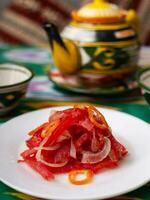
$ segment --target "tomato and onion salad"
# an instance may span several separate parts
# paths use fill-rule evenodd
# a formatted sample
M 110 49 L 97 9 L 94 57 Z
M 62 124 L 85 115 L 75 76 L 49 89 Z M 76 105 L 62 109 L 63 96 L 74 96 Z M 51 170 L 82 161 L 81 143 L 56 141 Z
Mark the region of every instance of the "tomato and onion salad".
M 38 127 L 28 133 L 29 138 L 26 142 L 27 150 L 21 153 L 22 160 L 17 161 L 20 163 L 25 163 L 42 176 L 46 180 L 51 180 L 55 178 L 55 174 L 65 173 L 69 173 L 68 178 L 71 183 L 77 185 L 87 184 L 91 182 L 94 174 L 98 173 L 105 169 L 113 168 L 118 166 L 120 160 L 128 153 L 126 148 L 116 140 L 112 133 L 110 128 L 104 116 L 93 106 L 76 105 L 72 108 L 67 109 L 60 111 L 56 111 L 49 117 L 48 121 L 44 123 Z M 84 178 L 80 180 L 77 179 L 78 174 L 84 175 Z

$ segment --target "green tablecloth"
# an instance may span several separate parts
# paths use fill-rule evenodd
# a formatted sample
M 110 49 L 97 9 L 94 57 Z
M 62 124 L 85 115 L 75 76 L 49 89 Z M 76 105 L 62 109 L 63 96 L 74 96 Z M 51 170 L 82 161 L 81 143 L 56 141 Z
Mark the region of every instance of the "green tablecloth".
M 45 49 L 39 49 L 31 47 L 25 46 L 12 46 L 0 45 L 0 63 L 4 63 L 8 62 L 13 63 L 20 64 L 24 65 L 28 67 L 33 71 L 35 75 L 29 87 L 28 92 L 25 98 L 21 101 L 19 105 L 14 111 L 9 114 L 5 116 L 0 118 L 0 123 L 3 123 L 12 118 L 26 112 L 38 109 L 47 107 L 67 105 L 71 105 L 78 102 L 89 103 L 96 105 L 107 107 L 125 112 L 140 118 L 149 123 L 150 121 L 150 110 L 147 104 L 142 97 L 135 98 L 127 98 L 119 100 L 116 97 L 116 100 L 109 98 L 109 101 L 106 101 L 99 97 L 93 97 L 84 96 L 76 94 L 63 93 L 61 90 L 57 90 L 53 84 L 49 81 L 46 75 L 50 67 L 51 58 L 49 52 Z M 24 194 L 18 192 L 12 189 L 0 182 L 0 199 L 5 200 L 15 200 L 19 199 L 26 200 L 32 200 L 37 199 Z M 115 199 L 137 199 L 150 200 L 150 183 L 141 188 L 128 194 L 126 194 L 120 197 L 116 197 Z M 150 48 L 143 48 L 141 54 L 140 64 L 145 66 L 150 64 Z

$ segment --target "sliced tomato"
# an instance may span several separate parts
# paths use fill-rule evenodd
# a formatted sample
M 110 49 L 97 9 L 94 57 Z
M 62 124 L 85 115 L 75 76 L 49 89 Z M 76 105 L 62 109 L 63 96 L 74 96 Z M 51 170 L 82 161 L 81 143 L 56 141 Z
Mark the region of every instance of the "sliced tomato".
M 50 180 L 54 179 L 54 175 L 53 174 L 48 167 L 43 164 L 39 162 L 37 162 L 35 158 L 29 158 L 25 160 L 25 163 L 31 167 L 31 168 L 37 172 L 46 180 Z
M 106 159 L 101 162 L 100 163 L 91 165 L 92 164 L 83 164 L 83 168 L 92 170 L 94 173 L 97 173 L 102 171 L 106 169 L 113 168 L 117 166 L 117 162 L 114 162 L 108 158 Z
M 128 153 L 127 149 L 115 139 L 113 135 L 111 135 L 110 138 L 112 146 L 113 151 L 114 149 L 115 154 L 119 161 L 119 159 L 120 159 Z
M 21 156 L 24 160 L 32 157 L 35 157 L 35 155 L 37 151 L 34 149 L 27 149 L 29 150 L 25 150 L 25 151 L 21 153 Z
M 80 147 L 90 138 L 88 133 L 86 133 L 82 134 L 79 138 L 80 139 L 77 139 L 75 143 L 76 149 L 78 149 Z
M 27 147 L 31 149 L 35 147 L 38 147 L 42 141 L 43 139 L 41 136 L 41 132 L 38 132 L 31 137 L 31 138 L 26 141 L 26 143 Z
M 50 168 L 50 171 L 55 174 L 58 174 L 70 172 L 71 170 L 76 169 L 77 170 L 84 169 L 80 162 L 79 161 L 74 159 L 70 159 L 70 160 L 67 165 L 64 166 L 60 168 Z
M 76 109 L 70 109 L 68 112 L 68 116 L 63 119 L 59 125 L 58 125 L 49 138 L 45 145 L 46 147 L 46 145 L 50 145 L 51 143 L 51 145 L 55 143 L 60 135 L 71 126 L 74 124 L 78 123 L 78 122 L 85 116 L 81 114 L 83 114 L 82 110 Z M 70 112 L 73 110 L 73 113 Z
M 118 162 L 115 162 L 109 159 L 106 159 L 104 160 L 93 167 L 92 169 L 94 173 L 98 173 L 104 170 L 109 169 L 110 169 L 114 168 L 118 166 Z

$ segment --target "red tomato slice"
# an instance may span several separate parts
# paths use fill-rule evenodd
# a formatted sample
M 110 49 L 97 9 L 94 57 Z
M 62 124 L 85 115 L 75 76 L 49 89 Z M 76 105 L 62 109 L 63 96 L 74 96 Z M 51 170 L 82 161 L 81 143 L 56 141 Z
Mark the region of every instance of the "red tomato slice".
M 117 166 L 117 162 L 114 162 L 108 158 L 106 159 L 101 162 L 100 163 L 91 165 L 92 164 L 83 164 L 83 168 L 85 169 L 89 169 L 93 171 L 95 173 L 101 172 L 102 171 L 106 169 L 113 168 Z
M 29 158 L 25 160 L 25 163 L 31 167 L 31 168 L 37 172 L 46 180 L 50 180 L 54 179 L 54 175 L 53 174 L 48 167 L 43 164 L 39 162 L 37 162 L 35 158 Z
M 119 161 L 119 159 L 120 159 L 128 153 L 128 152 L 125 147 L 116 140 L 112 134 L 110 137 L 112 148 L 114 150 L 115 154 Z
M 96 165 L 94 166 L 92 170 L 94 171 L 92 172 L 98 173 L 104 170 L 114 168 L 118 166 L 118 163 L 117 162 L 113 162 L 113 161 L 109 159 L 106 159 Z
M 35 157 L 35 155 L 37 151 L 34 149 L 29 149 L 21 153 L 21 156 L 24 160 L 32 157 Z
M 45 145 L 45 146 L 47 145 L 54 144 L 55 142 L 61 134 L 63 134 L 64 131 L 68 129 L 71 125 L 78 123 L 81 119 L 82 118 L 84 117 L 82 110 L 76 109 L 76 113 L 75 111 L 71 114 L 69 115 L 64 119 L 62 121 L 53 132 L 51 136 L 49 138 Z M 67 113 L 69 114 L 69 112 Z
M 26 142 L 27 147 L 29 147 L 31 149 L 35 147 L 38 147 L 42 141 L 43 139 L 41 136 L 41 132 L 38 132 L 35 134 L 28 140 Z

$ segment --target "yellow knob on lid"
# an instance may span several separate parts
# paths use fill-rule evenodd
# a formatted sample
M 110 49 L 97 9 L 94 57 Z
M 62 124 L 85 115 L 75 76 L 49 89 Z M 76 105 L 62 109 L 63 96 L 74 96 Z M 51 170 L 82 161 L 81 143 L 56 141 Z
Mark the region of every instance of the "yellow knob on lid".
M 72 14 L 75 21 L 83 22 L 98 23 L 113 23 L 123 21 L 125 17 L 125 12 L 116 5 L 110 3 L 105 0 L 93 0 L 93 2 L 87 4 L 81 8 L 80 7 L 79 11 L 74 11 Z

